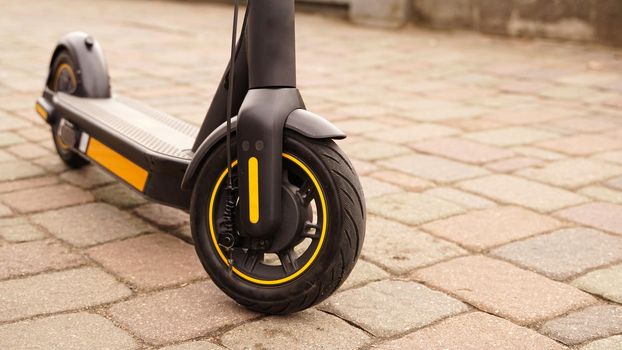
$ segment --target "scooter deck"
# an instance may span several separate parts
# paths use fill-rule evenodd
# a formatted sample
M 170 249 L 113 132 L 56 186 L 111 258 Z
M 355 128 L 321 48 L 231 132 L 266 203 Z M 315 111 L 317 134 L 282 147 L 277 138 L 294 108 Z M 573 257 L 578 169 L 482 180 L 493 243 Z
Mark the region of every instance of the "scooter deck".
M 150 150 L 168 156 L 184 159 L 191 159 L 190 151 L 198 133 L 198 128 L 179 119 L 123 96 L 117 96 L 107 99 L 81 98 L 59 92 L 55 99 L 56 105 L 61 108 L 69 110 L 82 117 L 99 123 L 111 131 L 125 135 L 128 140 L 141 145 Z
M 154 200 L 184 209 L 189 207 L 189 191 L 181 191 L 181 184 L 184 174 L 193 155 L 191 149 L 198 132 L 198 128 L 188 123 L 128 98 L 120 96 L 105 99 L 83 98 L 57 92 L 53 98 L 55 111 L 58 116 L 71 122 L 81 134 L 74 150 L 96 163 L 141 193 Z

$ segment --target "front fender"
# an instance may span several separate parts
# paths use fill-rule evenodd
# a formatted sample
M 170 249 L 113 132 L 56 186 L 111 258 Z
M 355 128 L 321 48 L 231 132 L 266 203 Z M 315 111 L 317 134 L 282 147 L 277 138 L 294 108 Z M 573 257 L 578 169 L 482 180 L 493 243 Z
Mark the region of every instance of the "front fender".
M 312 139 L 346 139 L 346 134 L 326 119 L 318 115 L 303 109 L 295 109 L 288 117 L 285 124 L 285 128 Z M 182 182 L 182 189 L 187 190 L 192 190 L 199 171 L 204 162 L 208 157 L 211 152 L 226 136 L 226 123 L 223 123 L 205 139 L 196 152 L 192 160 L 187 169 Z M 237 125 L 237 116 L 231 119 L 232 131 L 235 132 Z

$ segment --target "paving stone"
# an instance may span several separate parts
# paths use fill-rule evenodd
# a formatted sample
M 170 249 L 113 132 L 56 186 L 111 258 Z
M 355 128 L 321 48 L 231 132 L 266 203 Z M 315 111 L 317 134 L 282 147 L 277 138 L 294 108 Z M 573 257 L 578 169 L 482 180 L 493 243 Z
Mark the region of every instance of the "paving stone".
M 538 236 L 522 241 L 509 244 L 494 250 L 491 254 L 512 262 L 525 268 L 533 270 L 553 279 L 563 280 L 582 273 L 590 269 L 605 265 L 618 260 L 622 260 L 622 239 L 608 235 L 592 229 L 582 228 L 570 228 L 556 231 L 552 233 Z
M 85 262 L 81 255 L 71 252 L 60 244 L 50 240 L 32 242 L 6 245 L 0 247 L 0 279 L 12 278 L 17 277 L 22 275 L 33 274 L 48 270 L 55 270 L 78 266 Z
M 517 207 L 498 207 L 485 210 L 475 211 L 422 225 L 422 229 L 476 251 L 484 250 L 495 246 L 556 229 L 563 226 L 558 220 Z
M 19 129 L 26 129 L 33 126 L 31 124 L 20 118 L 11 116 L 8 114 L 3 115 L 3 112 L 0 112 L 0 124 L 1 122 L 0 130 L 6 131 L 9 130 L 16 132 L 19 136 Z
M 356 135 L 361 134 L 372 131 L 377 131 L 389 128 L 392 126 L 386 124 L 380 123 L 376 121 L 369 120 L 353 119 L 351 118 L 346 120 L 340 120 L 336 122 L 336 126 L 348 135 Z
M 601 135 L 586 134 L 580 135 L 559 138 L 539 143 L 537 146 L 559 152 L 576 156 L 584 156 L 596 153 L 614 150 L 622 148 L 622 140 L 607 137 Z
M 560 211 L 555 214 L 561 217 L 584 225 L 585 225 L 594 227 L 606 231 L 618 234 L 622 234 L 622 206 L 609 203 L 597 202 L 595 203 L 590 203 Z
M 45 156 L 49 156 L 50 152 L 46 149 L 42 147 L 35 144 L 29 143 L 23 143 L 21 144 L 15 145 L 6 149 L 10 152 L 22 159 L 33 159 Z
M 192 232 L 189 224 L 185 224 L 177 228 L 172 231 L 167 232 L 171 234 L 172 234 L 177 237 L 188 243 L 193 244 Z
M 463 137 L 476 141 L 492 145 L 501 146 L 513 146 L 529 144 L 539 141 L 553 138 L 557 136 L 557 134 L 537 129 L 524 127 L 509 127 L 511 128 L 506 128 L 482 131 L 467 134 Z
M 608 152 L 596 155 L 595 158 L 619 164 L 622 164 L 622 151 L 614 151 L 612 152 Z
M 60 349 L 64 350 L 95 349 L 123 350 L 140 348 L 137 342 L 126 332 L 116 327 L 112 323 L 102 316 L 88 313 L 74 313 L 53 316 L 41 319 L 31 320 L 0 326 L 0 348 L 7 349 Z
M 376 179 L 396 185 L 409 191 L 417 192 L 433 187 L 434 185 L 433 183 L 419 178 L 396 171 L 388 170 L 384 170 L 382 171 L 377 171 L 370 174 L 369 176 L 376 178 Z
M 437 108 L 424 108 L 420 110 L 416 108 L 407 116 L 417 121 L 427 122 L 440 121 L 465 118 L 463 119 L 468 119 L 475 118 L 480 116 L 487 111 L 483 108 L 485 107 L 456 104 L 449 106 L 444 106 Z
M 129 208 L 138 206 L 147 203 L 147 200 L 143 197 L 123 184 L 119 183 L 115 183 L 93 190 L 92 193 L 96 199 L 113 205 L 122 208 Z
M 32 218 L 34 222 L 42 226 L 55 236 L 76 246 L 83 247 L 106 242 L 117 239 L 130 237 L 152 230 L 150 226 L 138 219 L 107 204 L 95 203 L 91 203 L 80 206 L 51 211 L 35 215 Z
M 510 320 L 521 325 L 528 324 L 554 317 L 583 306 L 587 306 L 596 302 L 593 297 L 571 286 L 558 282 L 553 281 L 535 273 L 518 268 L 508 263 L 481 256 L 470 256 L 455 259 L 416 271 L 413 275 L 415 279 L 456 296 L 481 310 Z
M 492 175 L 486 177 L 464 181 L 458 184 L 459 188 L 479 194 L 502 202 L 524 206 L 539 211 L 552 211 L 566 207 L 583 203 L 587 201 L 585 197 L 557 188 L 538 183 L 513 176 L 505 175 Z
M 599 201 L 609 202 L 617 204 L 622 204 L 622 191 L 615 191 L 605 187 L 601 186 L 589 186 L 579 190 L 578 193 L 585 196 L 593 198 Z
M 412 147 L 418 151 L 448 158 L 463 162 L 475 164 L 480 164 L 505 158 L 511 157 L 514 153 L 508 150 L 491 146 L 468 140 L 454 137 L 455 138 L 445 138 L 429 140 L 413 144 Z
M 158 226 L 166 228 L 172 228 L 177 227 L 189 222 L 189 215 L 181 210 L 166 206 L 154 203 L 147 203 L 135 209 L 134 212 L 148 221 Z
M 35 226 L 24 221 L 25 222 L 18 222 L 14 224 L 6 225 L 2 225 L 0 222 L 0 237 L 5 240 L 11 242 L 15 242 L 15 243 L 32 241 L 44 238 L 46 237 L 46 234 L 39 228 Z
M 580 348 L 582 350 L 609 350 L 618 349 L 622 348 L 622 335 L 619 335 L 611 337 L 594 341 Z
M 456 127 L 468 132 L 471 131 L 477 131 L 493 129 L 500 128 L 504 126 L 504 124 L 494 121 L 481 118 L 475 119 L 461 119 L 449 121 L 445 123 L 446 125 Z
M 361 259 L 359 259 L 350 275 L 349 276 L 340 288 L 340 290 L 344 290 L 359 286 L 366 284 L 370 282 L 378 281 L 384 279 L 389 278 L 390 275 L 379 267 L 371 263 Z
M 622 190 L 622 176 L 621 176 L 608 181 L 606 184 L 608 186 L 615 189 Z
M 29 127 L 31 128 L 21 129 L 16 132 L 22 137 L 30 141 L 36 142 L 40 141 L 49 140 L 51 136 L 49 130 L 43 127 Z
M 370 173 L 378 170 L 378 166 L 370 162 L 366 162 L 366 161 L 355 159 L 351 159 L 351 162 L 358 175 L 366 175 Z
M 560 318 L 549 321 L 540 328 L 540 332 L 545 334 L 568 345 L 577 345 L 595 339 L 614 335 L 622 332 L 622 306 L 616 305 L 596 305 L 570 314 Z
M 28 220 L 24 217 L 12 217 L 10 218 L 0 218 L 0 228 L 12 227 L 13 226 L 26 225 L 28 224 Z
M 599 119 L 592 117 L 586 117 L 582 116 L 578 117 L 556 120 L 550 123 L 551 126 L 557 127 L 569 130 L 581 132 L 599 132 L 611 130 L 611 129 L 616 127 L 618 124 L 608 120 L 603 119 Z
M 26 141 L 15 133 L 7 131 L 1 131 L 0 134 L 0 147 L 4 147 L 24 142 Z
M 0 162 L 3 162 L 15 160 L 17 159 L 11 154 L 4 151 L 0 149 Z
M 379 265 L 395 274 L 401 274 L 409 272 L 416 268 L 432 264 L 439 261 L 465 254 L 464 250 L 453 244 L 436 238 L 410 227 L 398 223 L 373 216 L 369 216 L 367 221 L 366 240 L 362 253 L 365 258 Z
M 361 176 L 360 180 L 363 187 L 365 198 L 367 199 L 384 195 L 395 193 L 400 193 L 404 190 L 394 185 L 365 176 Z
M 383 142 L 406 143 L 410 143 L 422 140 L 458 134 L 461 130 L 435 124 L 418 124 L 413 126 L 389 130 L 389 131 L 374 132 L 366 135 L 367 136 Z
M 610 267 L 590 272 L 576 279 L 571 284 L 591 294 L 596 294 L 602 297 L 613 301 L 622 304 L 622 265 L 616 265 Z
M 527 350 L 564 349 L 564 347 L 552 340 L 530 329 L 518 326 L 506 320 L 481 312 L 474 312 L 453 317 L 427 328 L 409 334 L 402 338 L 379 344 L 373 349 L 384 350 L 399 350 L 403 349 L 422 350 L 446 350 L 450 349 L 463 350 L 477 350 L 484 349 L 509 350 L 522 349 Z
M 333 296 L 319 307 L 359 326 L 378 337 L 389 337 L 422 327 L 446 317 L 463 312 L 468 309 L 466 305 L 444 294 L 430 289 L 418 283 L 403 281 L 382 281 L 371 283 L 363 287 L 342 292 Z
M 46 176 L 42 177 L 37 177 L 28 179 L 20 180 L 5 182 L 0 183 L 0 193 L 12 192 L 24 189 L 30 189 L 52 185 L 58 183 L 58 179 L 53 176 Z
M 518 175 L 550 184 L 562 187 L 575 188 L 586 185 L 613 177 L 622 173 L 622 167 L 617 166 L 602 162 L 586 159 L 569 159 L 550 163 L 542 167 L 525 169 L 515 173 Z
M 41 168 L 29 162 L 25 161 L 10 161 L 6 162 L 3 162 L 2 165 L 3 170 L 0 174 L 0 182 L 5 181 L 11 181 L 38 176 L 44 174 L 44 170 Z
M 368 161 L 371 161 L 388 158 L 399 155 L 411 153 L 411 151 L 406 147 L 385 142 L 371 141 L 360 141 L 356 142 L 345 142 L 340 145 L 349 156 L 355 158 Z
M 58 174 L 66 171 L 70 168 L 56 155 L 50 155 L 52 156 L 43 157 L 33 160 L 33 163 L 40 167 L 45 169 L 49 173 Z
M 528 146 L 520 146 L 516 147 L 512 147 L 511 150 L 526 157 L 536 158 L 544 160 L 551 161 L 563 159 L 569 157 L 563 154 L 539 148 Z
M 496 206 L 494 202 L 484 198 L 468 193 L 449 187 L 437 187 L 430 190 L 424 192 L 424 194 L 430 195 L 435 197 L 449 201 L 459 205 L 465 208 L 472 209 L 483 209 L 490 208 Z
M 95 187 L 115 182 L 115 179 L 99 168 L 95 166 L 88 166 L 80 169 L 67 171 L 60 175 L 60 178 L 67 182 L 71 184 L 85 189 L 89 189 Z
M 52 186 L 33 189 L 29 189 L 0 195 L 0 200 L 13 208 L 19 212 L 24 213 L 29 213 L 65 207 L 89 202 L 94 199 L 91 194 L 73 186 L 62 184 Z
M 142 289 L 151 289 L 164 287 L 202 278 L 207 276 L 192 246 L 172 236 L 158 233 L 106 244 L 92 248 L 88 250 L 89 256 L 101 264 L 108 270 L 125 280 Z
M 175 345 L 160 348 L 160 350 L 226 350 L 226 349 L 216 344 L 209 341 L 192 341 L 188 342 Z
M 309 310 L 286 317 L 275 316 L 266 318 L 240 326 L 226 333 L 221 337 L 223 345 L 230 349 L 300 349 L 358 349 L 371 341 L 371 337 L 363 331 L 350 325 L 346 322 L 336 317 L 317 310 Z
M 253 319 L 256 315 L 237 305 L 211 282 L 201 282 L 181 288 L 159 292 L 151 295 L 138 297 L 131 300 L 116 304 L 109 309 L 109 314 L 118 322 L 135 334 L 150 343 L 157 344 L 186 340 L 206 335 L 224 327 L 230 326 Z
M 453 161 L 433 156 L 419 155 L 415 154 L 388 159 L 379 162 L 379 164 L 392 169 L 408 173 L 412 175 L 436 182 L 447 183 L 488 174 L 488 171 L 482 168 Z
M 539 105 L 535 106 L 531 105 L 525 107 L 518 107 L 514 106 L 503 108 L 483 117 L 488 120 L 492 120 L 503 123 L 507 125 L 518 125 L 542 123 L 546 122 L 550 123 L 554 123 L 554 121 L 577 113 L 575 111 L 559 108 L 543 108 Z M 541 90 L 542 86 L 541 82 L 535 82 L 538 86 L 533 86 L 534 81 L 525 82 L 517 81 L 513 81 L 508 84 L 502 86 L 502 90 L 513 90 L 520 86 L 528 90 L 524 91 L 532 93 L 534 89 Z M 524 84 L 530 84 L 526 87 Z
M 457 205 L 428 195 L 409 193 L 395 194 L 378 197 L 370 199 L 367 203 L 369 212 L 378 215 L 382 216 L 410 225 L 418 225 L 430 221 L 450 216 L 464 212 L 462 208 Z
M 539 165 L 543 164 L 543 161 L 539 159 L 526 157 L 516 157 L 494 162 L 492 162 L 485 165 L 486 168 L 492 171 L 500 173 L 506 173 L 521 169 Z
M 8 207 L 2 204 L 0 204 L 0 217 L 5 217 L 10 216 L 13 214 L 12 210 Z
M 84 308 L 112 302 L 131 295 L 131 291 L 108 274 L 96 268 L 86 267 L 77 269 L 32 276 L 27 278 L 0 282 L 0 321 L 6 321 L 43 314 Z
M 598 93 L 598 90 L 583 87 L 563 85 L 554 85 L 549 88 L 539 91 L 539 94 L 545 97 L 556 99 L 565 99 L 574 100 L 584 98 L 587 96 L 593 95 Z

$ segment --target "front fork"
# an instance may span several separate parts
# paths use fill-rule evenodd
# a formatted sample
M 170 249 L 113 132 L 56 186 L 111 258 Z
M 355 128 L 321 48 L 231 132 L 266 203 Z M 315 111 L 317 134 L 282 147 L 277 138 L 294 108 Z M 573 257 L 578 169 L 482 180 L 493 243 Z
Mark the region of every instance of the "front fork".
M 298 90 L 294 88 L 277 88 L 275 89 L 253 89 L 249 91 L 240 109 L 237 128 L 238 179 L 239 197 L 239 221 L 242 231 L 254 238 L 268 238 L 279 229 L 282 219 L 281 197 L 282 185 L 282 168 L 283 136 L 286 119 L 294 110 L 306 108 Z

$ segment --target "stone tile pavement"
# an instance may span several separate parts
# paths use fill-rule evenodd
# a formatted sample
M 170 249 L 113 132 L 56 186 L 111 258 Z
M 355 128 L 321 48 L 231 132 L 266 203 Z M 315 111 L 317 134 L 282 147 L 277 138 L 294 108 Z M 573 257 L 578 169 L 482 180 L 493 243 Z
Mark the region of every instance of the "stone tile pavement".
M 316 308 L 289 317 L 265 317 L 239 308 L 213 285 L 199 264 L 189 243 L 187 214 L 147 202 L 94 167 L 72 172 L 63 166 L 54 153 L 48 129 L 33 111 L 33 101 L 40 94 L 52 46 L 65 31 L 86 30 L 102 41 L 109 62 L 114 91 L 134 97 L 191 122 L 200 123 L 227 59 L 230 8 L 196 2 L 98 1 L 81 2 L 62 0 L 38 2 L 0 0 L 0 348 L 117 349 L 151 348 L 182 349 L 372 349 L 618 349 L 622 347 L 622 73 L 622 51 L 599 46 L 532 40 L 509 40 L 466 33 L 446 33 L 407 28 L 395 32 L 353 26 L 339 19 L 307 14 L 298 16 L 299 82 L 309 108 L 327 117 L 352 135 L 340 144 L 351 156 L 368 194 L 368 236 L 359 265 L 341 291 Z

